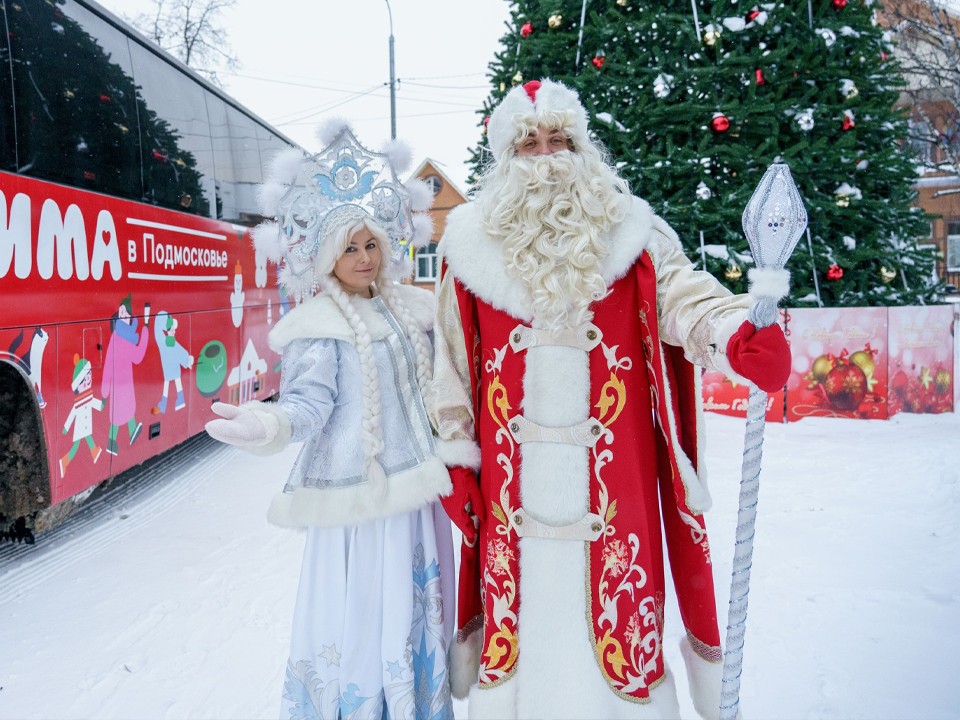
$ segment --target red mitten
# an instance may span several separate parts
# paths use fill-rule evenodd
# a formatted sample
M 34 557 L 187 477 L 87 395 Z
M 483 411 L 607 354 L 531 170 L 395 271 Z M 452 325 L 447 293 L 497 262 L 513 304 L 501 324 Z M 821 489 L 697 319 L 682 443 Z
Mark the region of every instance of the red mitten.
M 780 325 L 774 324 L 758 330 L 748 319 L 738 329 L 729 340 L 727 347 L 727 354 L 730 365 L 735 372 L 754 383 L 760 389 L 769 393 L 778 391 L 784 387 L 790 374 L 791 366 L 791 352 Z
M 452 493 L 440 499 L 445 510 L 452 522 L 459 528 L 468 544 L 472 545 L 476 542 L 478 534 L 477 526 L 474 521 L 474 515 L 481 523 L 485 518 L 484 508 L 477 477 L 474 471 L 464 466 L 457 466 L 448 469 L 453 488 Z

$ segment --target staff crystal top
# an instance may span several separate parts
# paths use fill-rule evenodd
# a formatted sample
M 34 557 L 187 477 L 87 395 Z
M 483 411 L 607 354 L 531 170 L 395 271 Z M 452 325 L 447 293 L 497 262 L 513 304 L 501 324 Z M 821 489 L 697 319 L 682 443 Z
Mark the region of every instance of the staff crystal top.
M 802 199 L 786 164 L 774 163 L 768 167 L 755 190 L 742 215 L 742 226 L 758 268 L 783 268 L 788 260 L 807 225 L 807 215 Z

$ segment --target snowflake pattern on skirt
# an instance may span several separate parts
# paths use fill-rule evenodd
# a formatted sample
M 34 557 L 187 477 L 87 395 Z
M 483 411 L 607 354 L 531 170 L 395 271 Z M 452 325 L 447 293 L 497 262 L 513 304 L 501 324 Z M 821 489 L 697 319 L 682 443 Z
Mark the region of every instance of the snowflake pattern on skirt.
M 446 720 L 453 717 L 445 657 L 452 632 L 452 552 L 447 521 L 436 505 L 396 516 L 344 528 L 309 528 L 282 697 L 281 720 Z

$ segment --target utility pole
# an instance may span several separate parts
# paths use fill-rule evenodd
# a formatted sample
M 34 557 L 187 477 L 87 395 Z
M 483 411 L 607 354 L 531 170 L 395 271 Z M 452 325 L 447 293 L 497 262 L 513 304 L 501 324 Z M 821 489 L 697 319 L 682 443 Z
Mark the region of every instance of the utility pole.
M 392 18 L 392 12 L 389 0 L 385 0 L 388 10 L 389 23 L 390 27 L 389 44 L 389 60 L 390 82 L 390 102 L 391 124 L 391 139 L 396 139 L 396 108 L 395 85 L 396 87 L 394 56 L 394 40 Z

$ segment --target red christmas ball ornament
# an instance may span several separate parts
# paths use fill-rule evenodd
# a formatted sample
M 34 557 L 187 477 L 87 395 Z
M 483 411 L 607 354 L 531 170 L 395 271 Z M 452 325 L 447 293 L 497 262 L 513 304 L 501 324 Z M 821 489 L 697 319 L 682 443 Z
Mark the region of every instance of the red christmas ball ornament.
M 847 0 L 832 0 L 831 4 L 836 10 L 840 10 L 845 8 L 847 4 Z
M 484 133 L 486 133 L 488 129 L 488 127 L 490 120 L 490 116 L 486 116 L 485 118 L 484 116 L 483 123 Z
M 828 270 L 826 276 L 828 280 L 835 281 L 842 279 L 844 273 L 843 268 L 836 264 L 832 264 Z
M 713 115 L 710 123 L 713 130 L 719 133 L 726 132 L 730 126 L 730 120 L 722 113 L 718 112 Z
M 602 53 L 598 53 L 592 60 L 592 62 L 597 69 L 602 69 L 604 65 L 605 61 L 605 55 Z
M 849 110 L 845 110 L 843 119 L 842 124 L 842 129 L 845 131 L 849 130 L 855 127 L 855 122 L 853 113 Z
M 520 33 L 523 38 L 526 38 L 534 32 L 534 28 L 531 22 L 526 22 L 521 28 Z
M 755 70 L 756 83 L 758 86 L 767 84 L 764 77 L 762 69 L 759 68 Z
M 839 411 L 850 411 L 856 409 L 864 399 L 867 391 L 867 379 L 862 369 L 855 364 L 844 361 L 840 361 L 827 375 L 823 383 L 824 392 L 831 406 Z
M 746 13 L 745 19 L 748 23 L 753 21 L 759 16 L 760 12 L 759 8 L 755 5 L 751 10 Z

